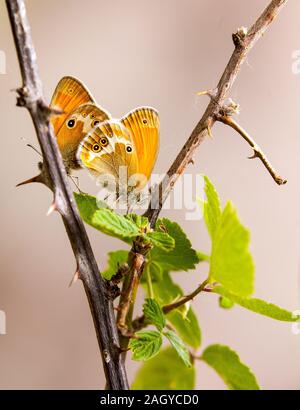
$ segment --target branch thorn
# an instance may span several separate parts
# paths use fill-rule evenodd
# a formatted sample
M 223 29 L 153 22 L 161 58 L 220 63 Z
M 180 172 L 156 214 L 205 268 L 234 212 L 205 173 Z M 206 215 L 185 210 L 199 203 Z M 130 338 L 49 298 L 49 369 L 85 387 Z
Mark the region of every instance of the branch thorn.
M 38 174 L 37 176 L 30 178 L 17 184 L 16 187 L 17 187 L 28 184 L 33 183 L 45 183 L 44 180 L 44 178 L 42 174 Z
M 212 99 L 214 99 L 216 95 L 216 90 L 206 90 L 198 92 L 197 93 L 196 95 L 200 96 L 204 96 L 206 95 L 210 97 Z
M 254 153 L 250 156 L 246 157 L 249 159 L 254 159 L 258 157 L 256 151 L 254 151 Z
M 69 288 L 70 287 L 76 282 L 77 282 L 78 279 L 80 279 L 80 273 L 78 269 L 77 269 L 74 275 L 69 284 Z
M 208 124 L 207 129 L 207 131 L 210 138 L 214 138 L 213 137 L 212 131 L 210 126 Z
M 55 201 L 54 201 L 49 208 L 47 212 L 46 216 L 50 216 L 53 212 L 58 210 L 57 206 Z

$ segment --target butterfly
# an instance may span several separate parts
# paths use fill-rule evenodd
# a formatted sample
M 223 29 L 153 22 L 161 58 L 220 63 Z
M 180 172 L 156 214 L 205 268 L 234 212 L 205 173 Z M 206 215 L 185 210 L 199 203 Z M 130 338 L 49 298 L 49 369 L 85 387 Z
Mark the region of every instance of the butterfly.
M 157 111 L 150 107 L 144 107 L 136 108 L 120 119 L 113 119 L 108 111 L 97 105 L 94 99 L 88 90 L 78 79 L 68 76 L 61 79 L 55 89 L 50 105 L 51 110 L 60 112 L 60 114 L 51 116 L 51 121 L 68 175 L 75 169 L 87 168 L 95 177 L 111 177 L 120 185 L 125 185 L 140 189 L 144 187 L 149 179 L 156 160 L 159 146 L 159 117 Z

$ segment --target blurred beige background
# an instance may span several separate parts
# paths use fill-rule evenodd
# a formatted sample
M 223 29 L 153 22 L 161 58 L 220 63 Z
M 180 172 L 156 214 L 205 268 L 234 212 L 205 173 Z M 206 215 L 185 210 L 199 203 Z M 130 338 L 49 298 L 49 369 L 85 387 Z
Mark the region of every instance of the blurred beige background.
M 195 97 L 197 91 L 214 87 L 233 49 L 231 33 L 242 25 L 249 26 L 267 4 L 267 0 L 242 1 L 238 0 L 109 0 L 27 0 L 27 7 L 46 96 L 49 100 L 57 82 L 65 74 L 76 75 L 89 87 L 97 101 L 118 117 L 136 106 L 144 104 L 156 107 L 160 113 L 162 126 L 160 151 L 156 171 L 165 171 L 191 131 L 207 104 L 207 97 Z M 7 74 L 0 75 L 1 139 L 1 234 L 0 309 L 7 313 L 7 334 L 0 336 L 0 388 L 82 388 L 86 389 L 103 387 L 103 377 L 95 335 L 85 296 L 80 283 L 68 288 L 75 267 L 71 250 L 60 218 L 56 215 L 45 217 L 52 196 L 44 187 L 37 185 L 16 189 L 15 184 L 35 174 L 38 157 L 35 152 L 27 148 L 23 139 L 37 145 L 31 121 L 26 110 L 15 107 L 15 94 L 10 91 L 20 85 L 20 75 L 4 2 L 1 2 L 0 47 L 7 56 Z M 233 199 L 242 220 L 252 231 L 251 247 L 256 263 L 256 295 L 292 310 L 300 309 L 299 268 L 299 226 L 300 218 L 299 149 L 300 76 L 292 73 L 292 53 L 300 47 L 299 17 L 300 1 L 290 0 L 278 19 L 251 53 L 240 74 L 230 97 L 242 105 L 239 121 L 255 138 L 284 177 L 289 181 L 285 187 L 277 187 L 259 161 L 248 161 L 249 149 L 237 134 L 220 124 L 213 128 L 214 138 L 202 144 L 188 172 L 208 174 L 224 199 Z M 230 311 L 220 310 L 215 296 L 206 294 L 194 301 L 203 332 L 203 347 L 216 342 L 230 345 L 254 371 L 264 389 L 300 389 L 300 336 L 292 335 L 291 324 L 273 321 L 237 307 Z M 197 249 L 209 252 L 209 241 L 202 222 L 186 221 L 183 211 L 165 211 L 169 217 L 181 222 Z M 107 251 L 123 247 L 121 243 L 88 228 L 93 246 L 101 267 L 105 267 Z M 223 383 L 212 370 L 199 362 L 197 385 L 200 389 L 224 389 Z M 187 290 L 191 290 L 204 277 L 205 267 L 197 271 L 175 274 Z M 95 188 L 83 171 L 80 178 L 82 187 L 96 193 Z M 139 364 L 130 362 L 127 367 L 131 381 Z

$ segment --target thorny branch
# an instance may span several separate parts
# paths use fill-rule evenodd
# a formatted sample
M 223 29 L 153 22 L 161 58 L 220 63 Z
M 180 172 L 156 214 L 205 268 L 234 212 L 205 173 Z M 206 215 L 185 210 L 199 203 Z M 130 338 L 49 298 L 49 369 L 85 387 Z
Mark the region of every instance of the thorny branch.
M 99 277 L 97 265 L 67 182 L 66 175 L 56 141 L 50 126 L 49 118 L 50 112 L 43 99 L 40 80 L 37 71 L 35 56 L 28 25 L 23 0 L 6 0 L 19 59 L 23 80 L 23 87 L 18 90 L 18 103 L 27 107 L 32 117 L 41 147 L 44 161 L 40 176 L 32 180 L 44 183 L 53 190 L 55 197 L 51 210 L 56 210 L 61 213 L 76 258 L 78 275 L 83 282 L 89 301 L 94 321 L 108 384 L 111 389 L 128 388 L 124 367 L 120 358 L 120 351 L 125 351 L 128 343 L 128 337 L 124 337 L 124 330 L 133 326 L 132 317 L 136 289 L 143 271 L 146 256 L 148 251 L 139 240 L 135 241 L 131 250 L 128 262 L 128 272 L 133 272 L 124 280 L 118 310 L 119 335 L 121 339 L 121 350 L 119 344 L 112 304 L 108 299 L 106 283 Z M 242 28 L 233 34 L 234 50 L 205 111 L 203 115 L 168 171 L 161 183 L 155 186 L 152 193 L 152 199 L 146 214 L 152 227 L 154 227 L 163 205 L 178 178 L 192 161 L 195 151 L 204 140 L 216 121 L 225 119 L 220 115 L 224 110 L 224 101 L 234 82 L 241 66 L 249 52 L 256 42 L 264 33 L 288 0 L 272 0 L 268 6 L 249 30 Z M 191 299 L 205 288 L 205 282 L 192 293 L 171 304 L 164 307 L 165 314 Z M 257 146 L 245 132 L 241 133 L 237 127 L 233 127 L 249 142 L 256 154 L 266 165 L 267 161 Z M 271 174 L 272 166 L 267 169 Z
M 76 275 L 82 280 L 91 310 L 103 363 L 108 388 L 115 390 L 129 389 L 124 365 L 120 356 L 119 340 L 112 303 L 109 299 L 107 284 L 101 276 L 82 221 L 80 217 L 71 191 L 68 184 L 67 177 L 60 153 L 49 119 L 51 112 L 44 100 L 41 81 L 39 77 L 35 51 L 32 41 L 29 24 L 27 19 L 25 6 L 23 0 L 6 0 L 7 7 L 23 81 L 22 87 L 17 90 L 18 94 L 17 105 L 26 107 L 30 113 L 42 151 L 43 161 L 41 168 L 41 174 L 31 181 L 44 183 L 53 191 L 54 201 L 49 210 L 58 211 L 61 215 L 73 250 L 77 265 Z
M 226 108 L 224 104 L 226 98 L 235 81 L 239 71 L 249 52 L 258 40 L 259 40 L 287 2 L 287 0 L 272 0 L 249 30 L 243 27 L 239 28 L 232 36 L 234 46 L 234 50 L 222 75 L 214 92 L 206 92 L 202 94 L 211 94 L 210 101 L 202 117 L 194 129 L 165 176 L 161 182 L 153 188 L 151 199 L 148 209 L 144 215 L 148 217 L 151 227 L 155 226 L 158 217 L 165 201 L 172 189 L 179 176 L 184 172 L 188 164 L 193 163 L 193 156 L 196 150 L 199 146 L 211 132 L 211 128 L 217 120 L 223 119 L 222 113 L 226 112 Z M 248 142 L 254 143 L 253 148 L 256 156 L 260 158 L 278 184 L 282 184 L 287 182 L 277 175 L 261 151 L 249 137 Z M 240 127 L 235 129 L 240 133 Z M 135 244 L 131 251 L 134 252 Z M 138 276 L 141 277 L 142 271 Z M 143 270 L 144 263 L 141 267 Z M 241 136 L 245 137 L 245 133 Z

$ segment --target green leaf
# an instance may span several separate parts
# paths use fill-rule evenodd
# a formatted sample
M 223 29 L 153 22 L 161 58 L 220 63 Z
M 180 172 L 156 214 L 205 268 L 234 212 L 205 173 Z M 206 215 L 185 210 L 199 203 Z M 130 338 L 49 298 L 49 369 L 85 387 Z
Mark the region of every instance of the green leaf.
M 117 271 L 120 266 L 127 262 L 128 258 L 128 251 L 124 250 L 119 250 L 117 251 L 109 252 L 108 255 L 108 265 L 107 267 L 101 274 L 105 279 L 110 280 L 111 278 Z
M 129 348 L 132 350 L 133 356 L 132 355 L 133 360 L 141 361 L 140 360 L 144 361 L 148 360 L 156 355 L 159 351 L 162 345 L 162 337 L 160 332 L 154 331 L 140 331 L 135 333 L 135 338 L 131 338 L 129 344 Z
M 98 201 L 96 197 L 86 194 L 73 193 L 80 213 L 81 217 L 86 223 L 90 224 L 91 219 L 95 212 L 103 208 L 108 208 L 107 204 L 106 203 L 102 201 Z
M 190 367 L 186 367 L 173 348 L 169 347 L 168 348 L 161 350 L 159 354 L 152 359 L 143 364 L 136 374 L 135 380 L 131 388 L 134 390 L 193 390 L 195 387 L 195 382 L 196 374 L 194 366 Z
M 198 348 L 201 343 L 201 330 L 196 316 L 192 308 L 190 308 L 185 318 L 179 308 L 166 315 L 166 319 L 172 324 L 185 343 L 194 348 Z M 161 306 L 172 303 L 183 295 L 183 291 L 178 285 L 174 283 L 169 273 L 165 272 L 162 277 L 162 280 L 153 282 L 153 288 L 155 297 Z
M 129 214 L 124 217 L 131 221 L 138 227 L 139 231 L 145 238 L 151 242 L 153 246 L 158 247 L 167 252 L 174 248 L 175 244 L 175 240 L 165 232 L 150 231 L 149 221 L 146 217 L 134 214 Z
M 163 270 L 170 271 L 186 271 L 190 269 L 195 269 L 196 265 L 199 261 L 196 251 L 192 247 L 191 243 L 182 229 L 178 224 L 167 219 L 164 218 L 157 221 L 156 228 L 156 232 L 165 232 L 175 240 L 175 246 L 171 251 L 167 252 L 162 249 L 154 248 L 156 249 L 151 250 L 149 257 L 149 262 L 156 261 L 160 264 Z
M 172 279 L 169 273 L 168 272 L 164 272 L 162 276 L 162 280 L 154 282 L 153 283 L 153 287 L 155 298 L 159 303 L 161 305 L 163 305 L 171 303 L 183 295 L 183 292 L 179 285 L 175 284 Z
M 144 303 L 143 308 L 144 315 L 147 321 L 156 326 L 159 331 L 162 331 L 165 326 L 166 322 L 163 311 L 158 303 L 155 299 L 147 298 L 146 298 Z
M 230 390 L 259 390 L 259 386 L 254 375 L 248 367 L 241 362 L 239 356 L 227 346 L 215 344 L 206 348 L 202 355 L 201 359 L 215 370 L 223 380 Z
M 124 216 L 127 219 L 131 221 L 142 231 L 142 230 L 146 230 L 149 224 L 148 218 L 145 217 L 140 215 L 132 214 L 128 214 Z
M 179 335 L 185 343 L 194 348 L 199 348 L 201 344 L 201 331 L 198 322 L 198 320 L 192 308 L 190 307 L 185 318 L 180 311 L 179 313 L 178 308 L 166 315 L 167 320 L 171 323 L 176 330 Z
M 174 248 L 175 244 L 175 240 L 167 232 L 157 231 L 149 232 L 149 222 L 147 218 L 143 216 L 132 214 L 124 215 L 126 216 L 120 215 L 108 208 L 105 202 L 97 201 L 96 197 L 84 194 L 75 194 L 75 198 L 82 218 L 85 222 L 100 231 L 106 234 L 120 239 L 128 243 L 132 243 L 133 239 L 140 235 L 145 237 L 145 239 L 151 242 L 153 246 L 159 248 L 163 252 L 168 252 Z
M 211 238 L 213 238 L 220 222 L 222 210 L 221 209 L 220 200 L 218 194 L 213 185 L 207 176 L 204 176 L 205 186 L 204 191 L 205 189 L 206 199 L 203 204 L 203 212 L 205 223 L 206 221 L 207 228 L 210 234 Z
M 300 320 L 300 315 L 297 316 L 292 313 L 273 304 L 260 299 L 254 298 L 245 298 L 230 292 L 221 286 L 217 286 L 212 291 L 224 297 L 232 302 L 237 304 L 247 309 L 260 314 L 280 321 L 295 322 Z
M 168 252 L 174 249 L 175 244 L 175 240 L 169 235 L 167 233 L 154 231 L 150 232 L 145 235 L 148 240 L 155 246 L 163 251 Z
M 148 224 L 148 219 L 142 216 L 131 214 L 123 216 L 118 214 L 112 210 L 108 208 L 105 202 L 96 200 L 98 198 L 85 194 L 78 194 L 74 193 L 75 197 L 80 214 L 84 221 L 96 229 L 110 236 L 118 238 L 128 243 L 132 243 L 133 239 L 145 232 Z
M 249 249 L 249 243 L 250 237 L 249 232 L 239 221 L 236 211 L 229 201 L 224 209 L 218 226 L 214 234 L 212 245 L 212 251 L 210 261 L 210 272 L 209 277 L 210 281 L 216 281 L 220 283 L 226 288 L 236 294 L 242 296 L 248 296 L 253 293 L 254 271 L 254 264 Z
M 137 226 L 131 219 L 128 219 L 123 216 L 118 214 L 111 210 L 107 209 L 102 209 L 95 212 L 92 217 L 90 223 L 93 227 L 110 236 L 118 238 L 126 242 L 130 242 L 140 234 L 139 228 Z
M 106 207 L 102 207 L 103 202 L 98 203 L 97 199 L 92 196 L 84 194 L 75 194 L 75 198 L 82 218 L 86 223 L 106 234 L 121 239 L 128 243 L 131 243 L 132 239 L 139 235 L 140 231 L 133 219 L 129 217 L 127 218 L 114 212 Z
M 186 366 L 190 367 L 191 365 L 190 356 L 189 352 L 187 348 L 179 336 L 174 332 L 170 330 L 168 330 L 163 333 L 168 339 L 173 347 L 177 352 L 179 356 L 183 361 Z

